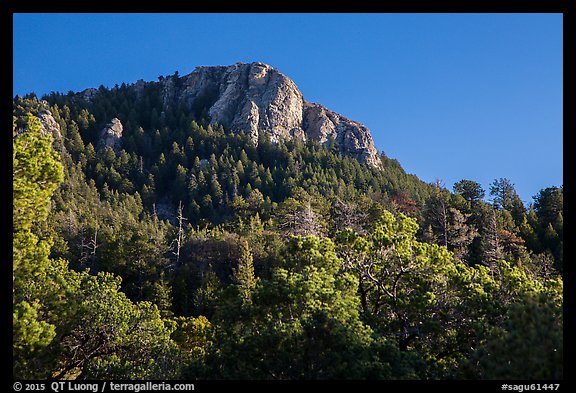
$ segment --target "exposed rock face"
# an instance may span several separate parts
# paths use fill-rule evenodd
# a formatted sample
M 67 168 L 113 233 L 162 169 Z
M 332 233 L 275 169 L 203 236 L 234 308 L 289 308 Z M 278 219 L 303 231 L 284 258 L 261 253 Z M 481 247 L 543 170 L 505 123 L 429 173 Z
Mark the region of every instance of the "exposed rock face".
M 368 128 L 357 122 L 348 119 L 317 104 L 305 102 L 302 127 L 310 138 L 324 144 L 335 143 L 344 153 L 354 157 L 359 161 L 374 166 L 380 165 L 381 161 L 377 151 L 374 146 L 370 132 Z
M 257 62 L 249 64 L 239 63 L 229 66 L 199 67 L 190 74 L 180 78 L 168 77 L 161 80 L 162 101 L 165 109 L 172 105 L 183 103 L 195 108 L 206 107 L 212 122 L 218 122 L 233 131 L 246 131 L 256 144 L 261 133 L 267 133 L 273 142 L 288 138 L 309 139 L 325 143 L 336 143 L 343 153 L 357 158 L 360 162 L 375 166 L 380 165 L 380 160 L 368 128 L 333 112 L 320 105 L 306 102 L 296 85 L 287 77 L 267 64 Z
M 228 126 L 232 129 L 249 131 L 256 143 L 260 132 L 268 133 L 272 141 L 276 142 L 283 138 L 289 138 L 291 130 L 301 128 L 303 98 L 301 93 L 292 81 L 268 65 L 261 63 L 253 63 L 251 64 L 238 64 L 228 67 L 224 75 L 225 86 L 218 99 L 210 109 L 209 114 L 213 120 Z
M 79 93 L 80 98 L 88 102 L 92 102 L 92 99 L 98 94 L 98 90 L 94 88 L 88 88 Z
M 51 112 L 47 109 L 48 105 L 46 101 L 42 101 L 43 107 L 36 116 L 40 123 L 40 132 L 42 136 L 50 135 L 52 140 L 52 145 L 56 150 L 60 151 L 63 147 L 63 140 L 61 132 L 60 126 L 55 120 Z M 15 131 L 14 139 L 19 138 L 27 129 L 23 127 L 17 127 Z
M 55 120 L 51 112 L 46 109 L 42 109 L 36 117 L 40 120 L 41 128 L 41 132 L 43 136 L 48 134 L 52 135 L 53 139 L 60 139 L 62 138 L 60 126 Z
M 98 150 L 102 149 L 106 147 L 110 147 L 117 153 L 120 151 L 121 147 L 123 127 L 122 124 L 118 118 L 114 118 L 101 130 L 97 147 Z

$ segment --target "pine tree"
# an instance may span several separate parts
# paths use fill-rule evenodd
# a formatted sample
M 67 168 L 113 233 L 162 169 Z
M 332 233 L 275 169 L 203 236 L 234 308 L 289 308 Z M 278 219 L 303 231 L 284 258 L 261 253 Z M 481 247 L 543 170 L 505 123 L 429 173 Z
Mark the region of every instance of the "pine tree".
M 201 285 L 196 291 L 194 295 L 193 301 L 195 309 L 197 315 L 203 315 L 210 319 L 212 318 L 214 312 L 220 295 L 222 290 L 221 282 L 220 280 L 213 270 L 212 265 L 209 265 L 207 270 L 202 273 L 201 281 Z
M 211 178 L 210 185 L 210 193 L 217 205 L 223 204 L 222 203 L 223 193 L 222 188 L 218 180 L 218 176 L 214 173 Z
M 455 193 L 463 196 L 470 204 L 474 205 L 481 201 L 484 198 L 485 192 L 479 183 L 471 180 L 464 179 L 454 184 L 453 189 Z
M 316 206 L 317 200 L 303 191 L 298 191 L 295 196 L 299 199 L 292 198 L 288 198 L 279 205 L 276 213 L 276 217 L 278 222 L 278 227 L 284 231 L 285 236 L 294 235 L 308 235 L 321 236 L 324 232 L 325 226 Z
M 158 280 L 154 282 L 151 288 L 150 301 L 156 305 L 160 311 L 160 315 L 164 318 L 172 317 L 173 313 L 171 310 L 172 306 L 172 289 L 168 281 L 165 277 L 164 272 L 162 272 Z
M 541 227 L 546 228 L 547 224 L 554 221 L 559 213 L 563 211 L 563 188 L 553 187 L 549 187 L 542 190 L 534 197 L 534 210 L 536 211 Z
M 176 168 L 175 175 L 173 180 L 172 189 L 172 200 L 176 201 L 187 200 L 187 191 L 189 184 L 187 184 L 187 178 L 188 176 L 187 169 L 182 166 L 183 165 L 178 164 Z
M 513 203 L 517 196 L 513 183 L 509 179 L 503 178 L 497 179 L 499 180 L 494 180 L 490 187 L 490 194 L 493 200 L 493 205 L 498 209 L 503 209 L 511 211 L 513 208 Z
M 468 247 L 476 236 L 478 236 L 478 232 L 471 226 L 467 222 L 467 221 L 471 214 L 462 214 L 457 208 L 449 208 L 450 220 L 448 231 L 448 248 L 454 253 L 455 257 L 461 259 L 465 258 L 468 250 Z
M 253 259 L 250 247 L 246 240 L 242 240 L 240 243 L 240 249 L 241 255 L 237 267 L 233 271 L 233 282 L 237 285 L 239 293 L 243 303 L 252 303 L 252 292 L 256 286 L 257 280 L 254 273 Z
M 534 252 L 538 253 L 542 250 L 542 246 L 537 234 L 533 227 L 530 224 L 528 220 L 528 216 L 524 216 L 523 220 L 519 228 L 521 237 L 525 242 L 527 247 Z
M 47 220 L 50 198 L 58 185 L 63 179 L 63 168 L 57 156 L 51 149 L 51 135 L 42 136 L 40 122 L 30 114 L 25 118 L 26 130 L 17 135 L 15 118 L 13 124 L 13 337 L 14 377 L 19 378 L 35 378 L 43 371 L 38 359 L 56 336 L 56 326 L 49 321 L 45 304 L 45 293 L 39 290 L 37 281 L 43 279 L 50 272 L 52 263 L 49 259 L 50 239 L 41 239 L 36 232 L 33 225 Z

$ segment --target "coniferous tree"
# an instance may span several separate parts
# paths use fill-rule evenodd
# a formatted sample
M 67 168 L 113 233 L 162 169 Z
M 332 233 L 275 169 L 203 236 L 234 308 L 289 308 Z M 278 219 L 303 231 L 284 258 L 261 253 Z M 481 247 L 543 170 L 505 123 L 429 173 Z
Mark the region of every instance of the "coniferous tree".
M 454 184 L 453 189 L 455 193 L 463 196 L 465 200 L 469 202 L 473 206 L 479 202 L 484 198 L 485 192 L 479 183 L 468 179 L 464 179 Z
M 240 244 L 240 251 L 241 253 L 237 268 L 233 269 L 233 282 L 238 286 L 238 290 L 243 303 L 251 303 L 252 299 L 252 295 L 257 283 L 257 279 L 254 274 L 254 270 L 252 253 L 247 241 L 243 240 Z
M 492 198 L 494 207 L 498 209 L 512 210 L 514 201 L 517 195 L 515 190 L 514 185 L 509 179 L 501 178 L 493 181 L 490 187 L 490 194 Z
M 563 188 L 553 187 L 549 187 L 542 190 L 534 197 L 534 209 L 538 217 L 541 227 L 546 228 L 547 224 L 553 222 L 556 218 L 563 210 Z
M 447 232 L 448 236 L 448 249 L 452 251 L 457 259 L 465 259 L 468 252 L 468 248 L 472 242 L 474 238 L 478 236 L 478 233 L 475 228 L 468 224 L 467 220 L 468 220 L 471 214 L 462 214 L 458 209 L 450 207 L 449 212 L 450 218 Z

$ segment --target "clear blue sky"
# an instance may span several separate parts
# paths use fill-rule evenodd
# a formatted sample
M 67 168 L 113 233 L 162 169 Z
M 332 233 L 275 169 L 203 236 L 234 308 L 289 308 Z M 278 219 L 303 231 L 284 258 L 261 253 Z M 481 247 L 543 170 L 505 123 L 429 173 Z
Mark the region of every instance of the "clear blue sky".
M 563 184 L 563 53 L 562 14 L 14 14 L 13 94 L 78 91 L 86 88 L 134 82 L 139 79 L 150 81 L 177 71 L 183 76 L 199 65 L 228 65 L 238 62 L 264 61 L 294 80 L 306 100 L 319 103 L 370 128 L 377 149 L 400 161 L 405 170 L 429 182 L 441 177 L 449 190 L 456 181 L 466 178 L 478 181 L 486 190 L 495 178 L 506 177 L 514 183 L 521 198 L 528 203 L 541 188 Z

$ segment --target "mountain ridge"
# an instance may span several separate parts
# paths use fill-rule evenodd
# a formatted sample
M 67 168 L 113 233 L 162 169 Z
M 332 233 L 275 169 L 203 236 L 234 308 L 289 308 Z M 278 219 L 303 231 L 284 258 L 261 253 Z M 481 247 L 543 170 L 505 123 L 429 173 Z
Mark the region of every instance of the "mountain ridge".
M 195 107 L 206 107 L 211 123 L 220 123 L 232 132 L 246 132 L 257 145 L 260 134 L 267 134 L 273 143 L 285 139 L 314 140 L 326 146 L 334 146 L 344 154 L 355 158 L 361 163 L 376 167 L 381 166 L 381 161 L 368 128 L 360 123 L 347 118 L 319 104 L 306 101 L 302 93 L 292 80 L 270 65 L 260 62 L 245 63 L 239 62 L 229 66 L 198 66 L 189 74 L 182 76 L 176 74 L 159 78 L 159 82 L 146 82 L 139 80 L 131 86 L 137 94 L 147 85 L 158 84 L 163 108 L 160 120 L 171 106 L 185 105 L 188 109 Z M 81 99 L 90 101 L 99 90 L 90 88 L 75 94 Z

